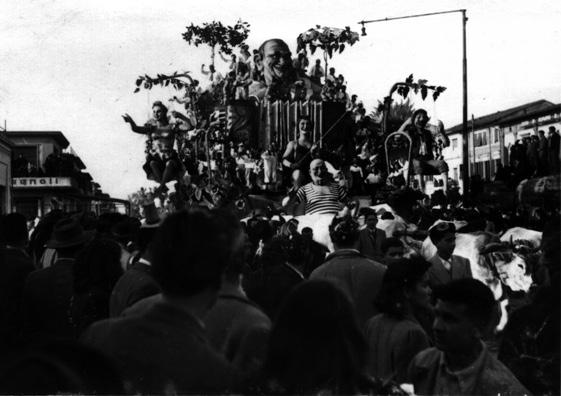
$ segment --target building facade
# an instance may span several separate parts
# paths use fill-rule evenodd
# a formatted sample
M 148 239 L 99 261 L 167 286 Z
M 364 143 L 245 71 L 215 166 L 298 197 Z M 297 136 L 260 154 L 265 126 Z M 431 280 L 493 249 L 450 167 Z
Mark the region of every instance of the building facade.
M 100 212 L 96 208 L 100 207 L 99 200 L 105 201 L 104 209 L 111 205 L 111 199 L 99 189 L 99 185 L 93 181 L 91 175 L 85 171 L 86 167 L 82 160 L 69 148 L 69 143 L 65 136 L 59 131 L 9 131 L 4 134 L 12 143 L 11 169 L 8 176 L 11 172 L 11 210 L 23 214 L 29 219 L 42 216 L 54 209 L 60 209 L 66 212 L 81 211 L 91 211 Z
M 508 165 L 510 161 L 509 155 L 511 147 L 519 140 L 538 134 L 538 130 L 544 130 L 547 136 L 548 128 L 552 125 L 558 132 L 561 128 L 561 104 L 554 104 L 545 100 L 541 100 L 474 119 L 468 122 L 469 176 L 478 175 L 485 180 L 492 180 L 497 170 L 498 164 Z M 449 176 L 460 183 L 462 177 L 463 161 L 463 147 L 462 124 L 450 128 L 446 132 L 450 140 L 450 145 L 443 150 L 443 155 L 449 166 L 450 171 Z
M 11 209 L 11 198 L 12 194 L 11 183 L 11 169 L 12 149 L 13 145 L 11 141 L 6 137 L 4 133 L 0 133 L 0 214 L 10 213 Z

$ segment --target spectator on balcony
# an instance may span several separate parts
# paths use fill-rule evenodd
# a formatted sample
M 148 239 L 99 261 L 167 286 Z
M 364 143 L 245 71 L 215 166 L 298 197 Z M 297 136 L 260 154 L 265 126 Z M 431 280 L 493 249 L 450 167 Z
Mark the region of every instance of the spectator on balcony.
M 252 55 L 249 51 L 249 46 L 245 44 L 243 44 L 240 48 L 240 55 L 239 60 L 246 64 L 248 67 L 248 69 L 251 69 L 251 59 Z
M 44 167 L 46 176 L 60 176 L 60 171 L 62 158 L 60 152 L 55 148 L 52 153 L 49 154 L 45 160 Z
M 559 173 L 560 163 L 560 144 L 561 138 L 558 131 L 556 130 L 554 126 L 550 126 L 548 133 L 548 160 L 549 174 L 555 174 Z
M 251 76 L 253 81 L 262 81 L 263 79 L 263 61 L 261 56 L 258 50 L 253 50 L 252 64 L 251 71 Z
M 236 89 L 235 100 L 244 100 L 248 99 L 249 93 L 249 86 L 252 82 L 251 77 L 251 73 L 249 64 L 240 60 L 237 62 L 235 71 L 236 73 L 235 85 Z
M 541 129 L 538 133 L 538 161 L 539 167 L 538 171 L 539 175 L 546 175 L 548 172 L 548 161 L 547 144 L 547 140 L 545 136 L 545 132 Z
M 333 84 L 330 80 L 327 80 L 323 86 L 322 89 L 321 93 L 321 97 L 322 101 L 327 102 L 331 102 L 335 101 L 335 97 L 336 91 Z
M 336 85 L 337 81 L 337 77 L 335 75 L 335 69 L 336 68 L 333 67 L 329 68 L 329 74 L 327 75 L 325 80 L 327 81 L 331 81 L 333 85 Z
M 353 94 L 354 95 L 351 95 L 350 99 L 347 103 L 346 110 L 349 111 L 354 111 L 357 105 L 357 95 Z
M 302 51 L 298 53 L 297 58 L 294 59 L 293 64 L 294 68 L 300 72 L 301 74 L 305 74 L 306 71 L 309 65 L 309 61 L 306 54 L 305 50 L 302 50 Z
M 324 75 L 324 70 L 321 65 L 321 60 L 317 59 L 314 65 L 310 70 L 309 75 L 311 80 L 317 84 L 321 84 L 321 79 Z
M 340 86 L 336 93 L 335 100 L 340 103 L 345 103 L 345 104 L 349 102 L 349 96 L 347 92 L 346 93 L 347 88 L 346 85 L 341 85 L 343 86 Z
M 529 166 L 529 176 L 534 176 L 537 174 L 539 165 L 538 151 L 538 147 L 539 141 L 538 137 L 534 135 L 527 139 L 527 144 L 526 153 L 527 159 Z
M 341 74 L 340 73 L 335 82 L 336 87 L 337 86 L 340 87 L 345 85 L 345 80 L 343 75 Z
M 303 80 L 299 80 L 294 83 L 294 84 L 291 90 L 291 99 L 294 101 L 305 101 L 307 92 L 306 87 Z
M 29 162 L 21 153 L 17 157 L 12 160 L 12 173 L 14 177 L 23 177 L 27 176 L 27 170 Z
M 366 110 L 365 109 L 362 101 L 359 101 L 356 105 L 355 109 L 353 111 L 353 116 L 356 123 L 360 122 L 364 118 L 366 114 Z

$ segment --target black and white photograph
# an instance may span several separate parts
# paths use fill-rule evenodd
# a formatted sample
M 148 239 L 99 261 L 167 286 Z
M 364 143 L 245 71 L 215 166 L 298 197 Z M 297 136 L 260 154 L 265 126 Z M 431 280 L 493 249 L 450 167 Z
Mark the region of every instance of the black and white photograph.
M 553 0 L 346 0 L 165 0 L 158 2 L 146 0 L 0 0 L 0 394 L 161 395 L 559 395 L 561 391 L 560 340 L 561 192 L 561 2 Z

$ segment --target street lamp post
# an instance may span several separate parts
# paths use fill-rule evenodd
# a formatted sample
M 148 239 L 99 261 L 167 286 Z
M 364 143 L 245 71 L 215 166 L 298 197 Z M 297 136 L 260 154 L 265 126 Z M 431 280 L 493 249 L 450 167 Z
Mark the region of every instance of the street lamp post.
M 463 47 L 462 64 L 463 105 L 462 110 L 463 121 L 462 128 L 462 160 L 463 164 L 462 175 L 462 188 L 464 196 L 467 194 L 469 186 L 469 167 L 468 144 L 467 114 L 468 110 L 467 103 L 467 64 L 466 41 L 466 25 L 468 18 L 467 18 L 465 9 L 460 9 L 454 10 L 420 14 L 370 20 L 364 20 L 357 23 L 362 25 L 362 36 L 366 35 L 365 24 L 381 22 L 386 22 L 394 20 L 405 19 L 453 13 L 462 13 L 462 43 Z

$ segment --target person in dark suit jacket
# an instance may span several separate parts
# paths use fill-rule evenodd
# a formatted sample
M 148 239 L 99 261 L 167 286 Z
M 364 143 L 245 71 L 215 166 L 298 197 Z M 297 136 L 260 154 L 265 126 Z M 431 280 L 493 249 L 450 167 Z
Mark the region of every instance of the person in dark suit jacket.
M 23 316 L 23 328 L 26 339 L 30 341 L 40 338 L 69 339 L 75 339 L 75 330 L 70 313 L 71 301 L 74 291 L 74 281 L 73 266 L 76 255 L 93 236 L 93 232 L 85 232 L 77 220 L 70 218 L 65 218 L 56 223 L 53 232 L 53 238 L 47 243 L 47 247 L 56 249 L 57 259 L 51 267 L 32 272 L 28 277 L 24 287 L 22 308 Z
M 146 218 L 139 231 L 138 240 L 140 252 L 138 258 L 133 258 L 132 263 L 122 275 L 115 285 L 111 293 L 109 304 L 109 313 L 110 317 L 119 317 L 125 310 L 141 300 L 161 292 L 160 287 L 152 275 L 151 254 L 149 246 L 161 222 L 154 205 L 152 204 L 144 207 Z
M 0 220 L 0 232 L 2 239 L 0 250 L 0 324 L 0 351 L 5 347 L 12 347 L 19 339 L 20 314 L 22 295 L 25 281 L 28 275 L 35 269 L 31 258 L 25 250 L 28 240 L 27 226 L 25 217 L 18 213 L 12 213 L 3 216 Z
M 383 256 L 382 247 L 383 244 L 386 239 L 386 235 L 384 231 L 376 227 L 378 220 L 376 212 L 370 208 L 362 208 L 360 211 L 360 216 L 364 216 L 366 227 L 360 231 L 358 246 L 360 253 L 369 258 L 381 261 Z
M 452 254 L 455 248 L 455 227 L 453 223 L 446 222 L 442 222 L 429 229 L 429 237 L 437 249 L 437 253 L 433 257 L 429 259 L 431 266 L 428 271 L 429 277 L 429 283 L 432 288 L 439 285 L 445 284 L 453 280 L 465 278 L 472 278 L 472 274 L 469 260 L 463 257 Z
M 237 376 L 236 370 L 211 345 L 205 333 L 202 318 L 215 302 L 220 288 L 223 271 L 237 245 L 243 243 L 240 223 L 232 216 L 211 211 L 192 210 L 173 213 L 166 218 L 159 228 L 151 245 L 153 274 L 162 290 L 162 299 L 143 313 L 96 322 L 83 334 L 82 341 L 112 358 L 136 392 L 157 394 L 170 393 L 178 394 L 187 393 L 228 393 L 236 390 Z
M 326 258 L 326 262 L 312 272 L 309 279 L 320 279 L 329 281 L 342 289 L 349 298 L 353 305 L 361 326 L 371 317 L 376 314 L 377 310 L 374 305 L 374 301 L 381 287 L 386 267 L 364 256 L 355 248 L 359 237 L 358 224 L 352 217 L 339 218 L 335 217 L 330 226 L 330 235 L 336 251 Z

